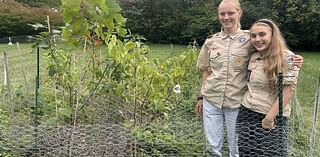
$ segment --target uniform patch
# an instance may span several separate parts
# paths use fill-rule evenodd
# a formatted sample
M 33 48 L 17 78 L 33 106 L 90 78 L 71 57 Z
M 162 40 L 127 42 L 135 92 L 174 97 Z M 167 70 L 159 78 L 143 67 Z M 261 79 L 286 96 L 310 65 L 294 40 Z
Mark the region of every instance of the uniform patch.
M 240 66 L 242 62 L 243 61 L 239 58 L 236 58 L 235 60 L 235 64 L 236 66 Z
M 221 53 L 219 48 L 211 48 L 209 51 L 209 58 L 212 59 L 219 57 L 221 54 Z
M 240 37 L 239 39 L 239 43 L 244 43 L 246 40 L 246 38 L 244 37 Z
M 237 72 L 241 72 L 243 68 L 243 64 L 242 66 L 243 62 L 244 61 L 240 58 L 235 58 L 234 63 L 234 71 Z

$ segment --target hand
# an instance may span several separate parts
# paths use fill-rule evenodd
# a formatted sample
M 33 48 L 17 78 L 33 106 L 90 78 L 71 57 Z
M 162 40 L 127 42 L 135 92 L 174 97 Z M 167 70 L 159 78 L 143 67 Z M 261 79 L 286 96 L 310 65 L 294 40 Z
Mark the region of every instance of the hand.
M 196 113 L 200 115 L 201 117 L 202 115 L 203 111 L 202 113 L 203 109 L 203 100 L 197 100 L 196 107 L 195 112 L 196 110 Z
M 266 129 L 274 129 L 276 127 L 275 124 L 274 119 L 270 120 L 272 119 L 268 119 L 265 117 L 262 121 L 262 127 Z
M 294 55 L 293 57 L 293 61 L 294 65 L 300 68 L 302 67 L 304 61 L 302 56 L 298 55 Z

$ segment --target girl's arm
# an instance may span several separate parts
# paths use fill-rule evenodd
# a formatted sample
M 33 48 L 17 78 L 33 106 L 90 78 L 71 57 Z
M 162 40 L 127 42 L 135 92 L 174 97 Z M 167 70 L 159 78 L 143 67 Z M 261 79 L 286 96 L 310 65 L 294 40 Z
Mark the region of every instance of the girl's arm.
M 279 109 L 279 105 L 278 96 L 277 98 L 273 104 L 271 108 L 262 121 L 262 127 L 265 128 L 273 128 L 275 127 L 274 124 L 275 117 L 278 115 Z M 283 91 L 283 108 L 287 107 L 286 106 L 290 101 L 293 95 L 294 89 L 292 86 L 293 85 L 285 85 Z
M 203 88 L 206 81 L 208 77 L 212 72 L 212 71 L 208 69 L 209 70 L 203 70 L 202 72 L 201 87 L 200 91 L 199 96 L 202 96 L 202 88 Z M 203 101 L 202 100 L 198 100 L 197 98 L 196 109 L 196 113 L 200 114 L 201 116 L 202 112 L 202 105 Z

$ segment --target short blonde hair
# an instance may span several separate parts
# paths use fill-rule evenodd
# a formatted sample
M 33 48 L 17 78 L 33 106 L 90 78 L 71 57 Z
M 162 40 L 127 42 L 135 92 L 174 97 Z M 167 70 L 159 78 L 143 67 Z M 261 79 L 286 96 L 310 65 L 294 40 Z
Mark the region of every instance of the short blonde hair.
M 225 4 L 229 4 L 235 7 L 238 11 L 242 11 L 241 4 L 240 6 L 240 1 L 238 0 L 222 0 L 219 5 L 218 7 L 218 11 L 219 9 L 221 6 L 221 5 Z M 240 18 L 239 16 L 238 23 L 237 24 L 239 28 L 241 28 L 240 19 Z

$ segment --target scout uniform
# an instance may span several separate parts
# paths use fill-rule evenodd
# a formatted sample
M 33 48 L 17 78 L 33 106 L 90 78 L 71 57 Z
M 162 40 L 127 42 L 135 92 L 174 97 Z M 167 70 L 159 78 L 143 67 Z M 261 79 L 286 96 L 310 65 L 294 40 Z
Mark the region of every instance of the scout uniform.
M 290 103 L 285 106 L 283 113 L 284 119 L 282 124 L 272 129 L 268 129 L 262 128 L 262 121 L 273 105 L 277 98 L 277 91 L 271 88 L 270 82 L 264 71 L 265 62 L 260 53 L 256 53 L 252 54 L 248 67 L 248 73 L 247 82 L 248 90 L 245 94 L 243 103 L 237 118 L 238 143 L 239 147 L 239 155 L 244 157 L 248 156 L 288 156 L 287 149 L 288 122 L 287 118 L 290 114 Z M 285 56 L 289 56 L 285 58 L 285 63 L 287 63 L 283 71 L 283 85 L 290 85 L 291 88 L 295 88 L 297 82 L 299 67 L 294 66 L 290 56 L 291 56 L 295 55 L 290 51 L 285 54 Z M 277 121 L 280 117 L 276 117 Z
M 198 58 L 197 67 L 206 72 L 210 66 L 212 73 L 208 77 L 202 86 L 201 93 L 204 98 L 202 104 L 204 130 L 207 142 L 207 151 L 214 156 L 222 157 L 222 151 L 224 132 L 224 125 L 227 129 L 227 135 L 229 151 L 229 157 L 238 157 L 238 151 L 236 129 L 236 121 L 239 110 L 244 94 L 247 90 L 246 83 L 247 67 L 251 52 L 249 52 L 252 48 L 250 41 L 249 31 L 237 29 L 236 31 L 230 34 L 227 34 L 223 31 L 213 35 L 207 39 L 202 47 Z
M 271 88 L 270 83 L 264 71 L 265 64 L 263 59 L 261 59 L 261 54 L 257 52 L 252 55 L 249 63 L 248 70 L 249 71 L 247 79 L 248 90 L 245 95 L 243 102 L 243 106 L 253 111 L 258 113 L 267 114 L 273 104 L 277 98 L 277 91 Z M 283 72 L 283 85 L 291 85 L 292 88 L 296 87 L 299 70 L 298 66 L 293 66 L 292 60 L 289 58 L 295 54 L 290 51 L 284 55 L 287 56 L 284 61 L 288 64 Z M 283 116 L 289 117 L 290 113 L 290 104 L 286 104 L 283 112 Z
M 208 70 L 208 67 L 211 67 L 212 73 L 207 79 L 201 91 L 202 95 L 212 104 L 219 108 L 239 108 L 242 101 L 243 96 L 247 89 L 246 87 L 246 83 L 247 67 L 250 56 L 249 52 L 252 48 L 250 41 L 249 31 L 239 29 L 231 34 L 227 34 L 222 31 L 218 33 L 213 35 L 207 39 L 201 49 L 197 63 L 197 67 L 204 71 Z

